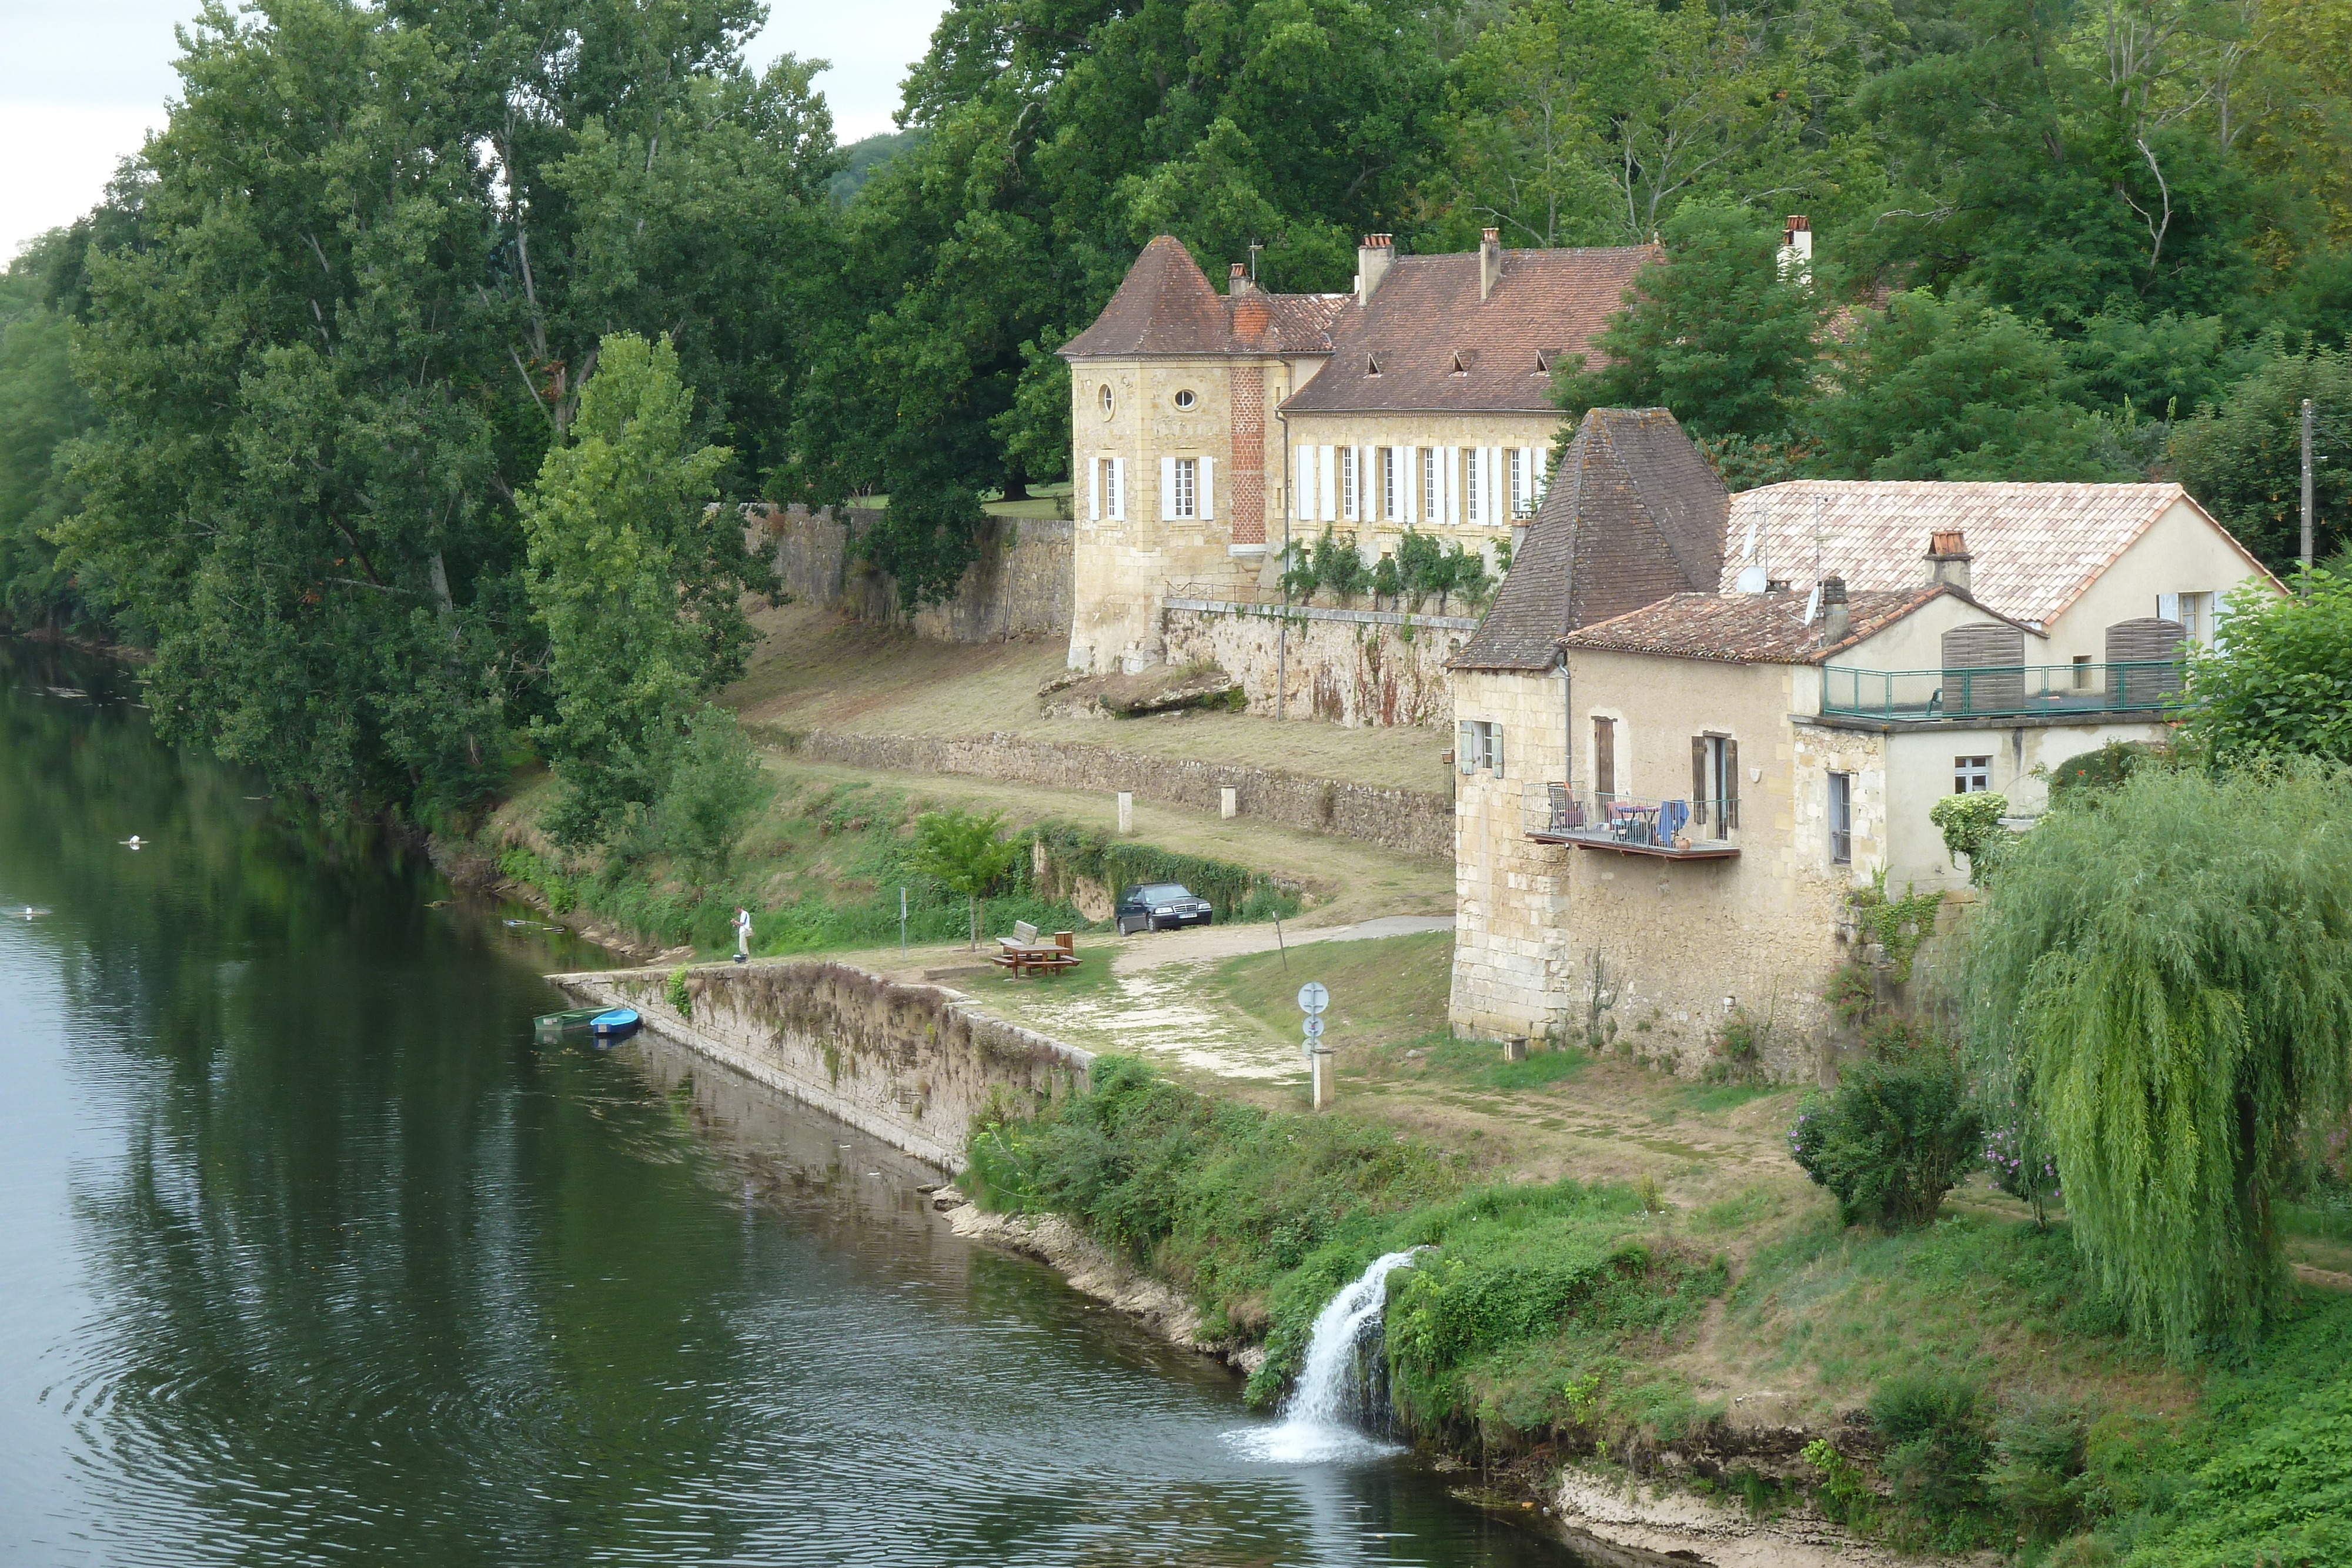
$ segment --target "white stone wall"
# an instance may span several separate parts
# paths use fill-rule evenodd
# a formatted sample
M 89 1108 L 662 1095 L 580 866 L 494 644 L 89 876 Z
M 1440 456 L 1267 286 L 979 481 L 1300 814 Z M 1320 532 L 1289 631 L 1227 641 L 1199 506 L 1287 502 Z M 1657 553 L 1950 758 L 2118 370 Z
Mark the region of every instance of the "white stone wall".
M 1484 766 L 1457 772 L 1455 831 L 1456 934 L 1449 1015 L 1457 1032 L 1484 1036 L 1553 1033 L 1568 1027 L 1573 957 L 1568 850 L 1535 843 L 1525 837 L 1531 811 L 1549 811 L 1545 783 L 1561 779 L 1564 761 L 1563 683 L 1560 676 L 1455 671 L 1453 679 L 1455 744 L 1464 720 L 1496 723 L 1502 727 L 1504 773 L 1499 780 Z
M 1293 609 L 1252 605 L 1202 610 L 1171 607 L 1163 615 L 1166 663 L 1178 665 L 1213 661 L 1241 685 L 1252 712 L 1275 715 L 1278 705 L 1285 717 L 1322 719 L 1349 727 L 1412 725 L 1431 727 L 1434 737 L 1446 728 L 1451 709 L 1445 664 L 1475 628 L 1475 622 L 1453 617 L 1438 623 L 1384 612 Z M 1433 737 L 1433 748 L 1449 742 Z

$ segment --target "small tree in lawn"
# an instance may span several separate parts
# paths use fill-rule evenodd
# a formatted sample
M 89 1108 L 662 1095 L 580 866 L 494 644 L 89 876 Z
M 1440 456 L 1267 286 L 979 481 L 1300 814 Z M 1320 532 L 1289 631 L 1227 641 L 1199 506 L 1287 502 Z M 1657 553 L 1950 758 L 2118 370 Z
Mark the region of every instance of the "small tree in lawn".
M 1010 872 L 1019 854 L 1019 845 L 999 840 L 1003 812 L 976 815 L 958 810 L 926 813 L 916 820 L 915 869 L 967 897 L 970 915 L 970 946 L 977 948 L 980 927 L 979 910 L 982 898 Z

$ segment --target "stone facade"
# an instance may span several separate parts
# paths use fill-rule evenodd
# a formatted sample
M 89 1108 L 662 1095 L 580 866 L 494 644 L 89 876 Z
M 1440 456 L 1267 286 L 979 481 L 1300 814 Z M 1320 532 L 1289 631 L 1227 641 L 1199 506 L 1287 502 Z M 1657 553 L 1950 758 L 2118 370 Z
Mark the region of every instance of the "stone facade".
M 1215 663 L 1241 686 L 1252 713 L 1313 717 L 1347 726 L 1446 726 L 1451 709 L 1444 664 L 1477 623 L 1464 618 L 1408 615 L 1397 612 L 1171 600 L 1163 610 L 1166 661 L 1172 665 Z

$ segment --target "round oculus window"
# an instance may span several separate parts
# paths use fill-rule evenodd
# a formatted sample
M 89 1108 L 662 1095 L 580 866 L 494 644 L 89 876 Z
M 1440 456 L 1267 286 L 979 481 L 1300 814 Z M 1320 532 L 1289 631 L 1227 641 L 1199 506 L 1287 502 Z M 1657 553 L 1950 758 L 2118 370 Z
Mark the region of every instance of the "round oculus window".
M 1180 410 L 1191 410 L 1196 402 L 1195 393 L 1190 390 L 1181 390 L 1174 394 L 1174 405 Z
M 1106 383 L 1099 388 L 1099 402 L 1102 416 L 1107 419 L 1112 416 L 1114 407 L 1113 392 L 1109 385 Z

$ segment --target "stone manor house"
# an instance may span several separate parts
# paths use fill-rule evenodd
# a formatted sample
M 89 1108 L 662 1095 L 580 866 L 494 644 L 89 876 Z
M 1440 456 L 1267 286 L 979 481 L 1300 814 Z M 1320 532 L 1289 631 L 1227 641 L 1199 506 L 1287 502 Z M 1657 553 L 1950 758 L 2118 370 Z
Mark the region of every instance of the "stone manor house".
M 1823 988 L 1859 937 L 1847 901 L 1876 880 L 1891 896 L 1967 885 L 1928 814 L 1944 796 L 1996 789 L 2027 820 L 2046 806 L 2046 768 L 2111 741 L 2163 735 L 2183 643 L 2214 636 L 2216 606 L 2242 580 L 2276 581 L 2179 486 L 1794 481 L 1731 497 L 1665 411 L 1596 410 L 1586 417 L 1485 621 L 1451 663 L 1457 747 L 1456 938 L 1451 1016 L 1463 1032 L 1610 1037 L 1689 1071 L 1704 1062 L 1730 1019 L 1744 1018 L 1767 1068 L 1783 1078 L 1810 1073 L 1824 1023 Z
M 1544 492 L 1546 458 L 1561 422 L 1549 395 L 1553 369 L 1584 352 L 1656 247 L 1506 250 L 1491 229 L 1475 254 L 1398 256 L 1388 235 L 1366 236 L 1349 294 L 1274 294 L 1255 287 L 1238 263 L 1220 296 L 1180 242 L 1163 235 L 1147 245 L 1097 319 L 1061 350 L 1072 371 L 1074 589 L 1069 661 L 1074 670 L 1134 672 L 1177 657 L 1169 636 L 1168 604 L 1244 604 L 1270 597 L 1286 538 L 1309 544 L 1328 528 L 1352 542 L 1370 565 L 1413 528 L 1501 559 L 1497 547 L 1528 521 Z M 1318 709 L 1349 720 L 1442 722 L 1443 675 L 1435 664 L 1421 695 L 1335 698 Z M 1250 668 L 1234 668 L 1258 706 L 1272 706 Z M 1322 617 L 1397 622 L 1371 612 L 1317 612 Z M 1468 631 L 1467 622 L 1436 622 L 1441 630 Z

